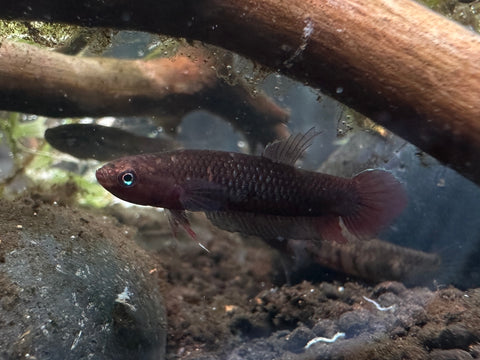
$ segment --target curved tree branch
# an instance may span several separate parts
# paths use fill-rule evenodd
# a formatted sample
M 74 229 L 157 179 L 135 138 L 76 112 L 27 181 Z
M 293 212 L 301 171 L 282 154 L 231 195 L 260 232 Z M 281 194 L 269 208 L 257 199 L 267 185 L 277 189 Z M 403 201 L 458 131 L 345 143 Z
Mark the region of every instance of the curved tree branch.
M 21 0 L 4 4 L 0 9 L 0 18 L 56 21 L 85 25 L 134 29 L 197 39 L 232 50 L 323 90 L 403 137 L 480 184 L 480 108 L 477 103 L 480 92 L 480 37 L 473 33 L 411 1 L 399 0 L 384 1 L 338 0 L 321 1 L 235 0 L 136 1 L 118 0 L 103 1 L 87 0 L 81 2 L 60 0 Z
M 173 131 L 180 122 L 182 117 L 192 111 L 203 109 L 218 115 L 228 120 L 238 129 L 244 132 L 252 147 L 259 143 L 265 144 L 277 138 L 287 135 L 287 131 L 283 124 L 288 120 L 289 112 L 275 104 L 270 98 L 262 94 L 252 98 L 248 87 L 239 78 L 234 85 L 227 84 L 217 74 L 216 69 L 226 66 L 202 48 L 188 47 L 180 49 L 177 54 L 170 58 L 162 58 L 145 61 L 139 60 L 123 60 L 107 58 L 81 57 L 68 56 L 29 45 L 4 40 L 0 48 L 0 105 L 1 109 L 35 113 L 57 117 L 88 116 L 97 117 L 107 115 L 154 115 L 158 122 L 168 131 Z

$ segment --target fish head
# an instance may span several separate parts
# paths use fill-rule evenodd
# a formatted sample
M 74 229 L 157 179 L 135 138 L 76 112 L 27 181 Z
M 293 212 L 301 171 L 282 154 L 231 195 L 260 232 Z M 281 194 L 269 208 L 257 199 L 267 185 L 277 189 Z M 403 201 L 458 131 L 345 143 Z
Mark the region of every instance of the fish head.
M 47 129 L 44 135 L 47 142 L 53 147 L 58 150 L 69 154 L 81 159 L 92 158 L 92 153 L 94 153 L 95 148 L 90 136 L 81 126 L 84 124 L 69 124 L 67 125 L 63 125 Z
M 108 163 L 96 171 L 96 177 L 99 183 L 107 190 L 115 196 L 123 200 L 140 205 L 145 205 L 169 208 L 179 208 L 179 198 L 178 187 L 175 183 L 173 177 L 169 175 L 168 170 L 158 165 L 158 160 L 155 161 L 156 167 L 152 168 L 150 159 L 146 156 L 139 155 L 129 157 L 121 158 Z

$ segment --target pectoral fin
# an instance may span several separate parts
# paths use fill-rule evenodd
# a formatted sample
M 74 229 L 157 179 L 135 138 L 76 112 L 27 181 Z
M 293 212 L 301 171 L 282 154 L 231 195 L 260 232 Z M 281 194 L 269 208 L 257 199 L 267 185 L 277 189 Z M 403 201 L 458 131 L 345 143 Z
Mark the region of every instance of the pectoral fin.
M 226 193 L 223 186 L 201 179 L 193 179 L 185 182 L 181 185 L 180 202 L 185 209 L 192 211 L 216 211 L 221 209 L 226 200 Z
M 168 210 L 167 212 L 170 225 L 174 236 L 177 237 L 178 229 L 178 228 L 180 224 L 192 239 L 196 240 L 196 234 L 191 228 L 189 220 L 188 220 L 186 212 L 181 210 Z

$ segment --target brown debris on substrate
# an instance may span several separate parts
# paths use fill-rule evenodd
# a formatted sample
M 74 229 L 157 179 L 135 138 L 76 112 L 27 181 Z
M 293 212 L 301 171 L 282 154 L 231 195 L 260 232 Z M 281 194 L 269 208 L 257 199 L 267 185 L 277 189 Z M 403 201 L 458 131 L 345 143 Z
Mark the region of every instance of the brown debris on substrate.
M 476 358 L 475 345 L 480 339 L 480 292 L 476 289 L 466 292 L 451 288 L 434 291 L 424 288 L 407 289 L 401 283 L 393 282 L 380 283 L 373 288 L 357 282 L 325 282 L 314 284 L 306 281 L 298 285 L 267 288 L 253 296 L 243 291 L 242 281 L 233 281 L 238 277 L 221 268 L 227 262 L 231 268 L 233 261 L 225 259 L 227 253 L 223 253 L 222 260 L 213 262 L 203 255 L 204 261 L 191 261 L 186 259 L 169 267 L 169 272 L 177 281 L 171 284 L 173 297 L 166 296 L 169 315 L 169 359 L 235 359 L 252 360 L 266 358 L 298 360 L 329 359 L 419 359 L 436 359 L 436 356 L 458 353 Z M 224 285 L 212 293 L 209 274 L 201 274 L 201 270 L 211 266 L 221 267 L 214 271 L 225 275 Z M 330 338 L 341 332 L 346 333 L 345 338 L 340 338 L 334 343 L 321 342 L 306 349 L 307 342 L 317 337 Z M 185 282 L 175 276 L 177 268 Z M 378 309 L 371 301 L 378 302 Z
M 274 251 L 257 238 L 242 238 L 238 235 L 221 231 L 210 225 L 203 216 L 193 216 L 193 225 L 200 241 L 211 253 L 204 250 L 185 236 L 176 241 L 172 239 L 165 216 L 156 212 L 157 216 L 152 216 L 150 211 L 140 211 L 134 218 L 140 229 L 135 238 L 141 238 L 145 246 L 156 249 L 158 258 L 163 267 L 167 281 L 164 291 L 169 318 L 168 359 L 231 359 L 254 360 L 262 358 L 289 359 L 403 359 L 424 359 L 436 356 L 445 356 L 447 352 L 469 352 L 475 341 L 480 340 L 480 291 L 465 292 L 452 288 L 433 291 L 425 287 L 407 288 L 400 282 L 387 282 L 368 284 L 337 275 L 336 279 L 313 283 L 305 281 L 295 285 L 274 286 L 272 280 L 282 268 Z M 317 336 L 331 338 L 338 332 L 345 332 L 346 338 L 338 340 L 337 344 L 320 344 L 304 349 L 307 342 Z M 116 208 L 114 215 L 129 224 L 128 214 Z M 377 302 L 380 310 L 369 299 Z

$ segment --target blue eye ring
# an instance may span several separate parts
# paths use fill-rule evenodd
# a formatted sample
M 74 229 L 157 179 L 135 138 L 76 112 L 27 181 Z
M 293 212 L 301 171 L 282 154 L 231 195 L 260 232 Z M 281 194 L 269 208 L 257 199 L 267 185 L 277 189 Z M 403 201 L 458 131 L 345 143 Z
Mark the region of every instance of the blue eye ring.
M 122 186 L 127 187 L 131 187 L 135 185 L 136 181 L 136 176 L 133 170 L 128 170 L 123 172 L 119 175 L 119 181 Z

